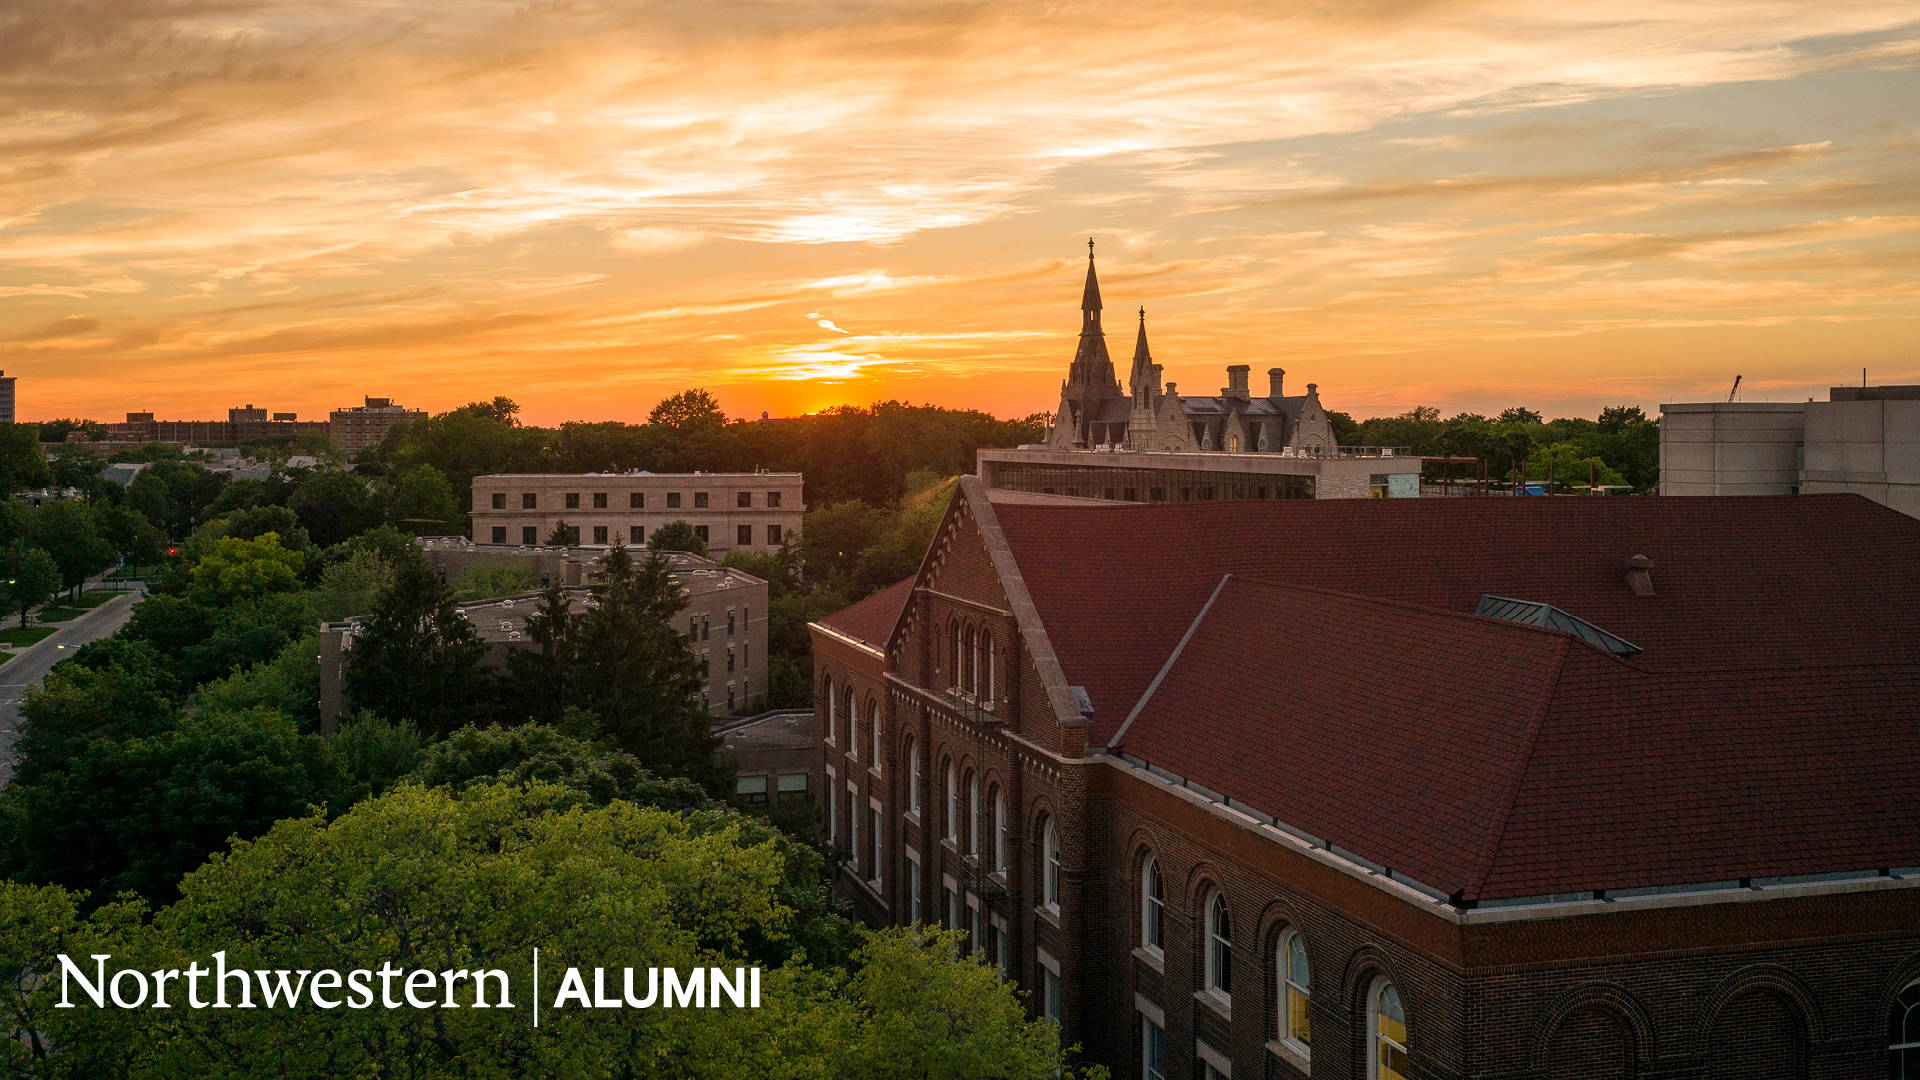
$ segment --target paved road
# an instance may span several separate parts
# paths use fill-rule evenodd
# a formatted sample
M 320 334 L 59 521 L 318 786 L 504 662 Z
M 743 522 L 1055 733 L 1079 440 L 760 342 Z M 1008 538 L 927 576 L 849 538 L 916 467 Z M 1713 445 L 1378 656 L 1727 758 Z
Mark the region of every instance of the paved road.
M 13 748 L 20 719 L 20 706 L 27 686 L 39 683 L 56 663 L 72 656 L 75 648 L 113 633 L 128 621 L 134 603 L 144 595 L 144 591 L 135 591 L 115 598 L 59 626 L 55 633 L 32 646 L 14 651 L 12 659 L 0 664 L 0 787 L 12 778 Z

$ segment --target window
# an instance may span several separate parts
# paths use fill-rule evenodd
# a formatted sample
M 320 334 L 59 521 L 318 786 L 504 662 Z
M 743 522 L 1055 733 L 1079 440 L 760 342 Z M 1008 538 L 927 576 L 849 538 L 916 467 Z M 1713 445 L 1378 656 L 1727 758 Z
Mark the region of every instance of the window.
M 782 504 L 782 493 L 778 491 L 770 491 L 766 493 L 766 505 L 770 508 L 779 508 Z
M 825 741 L 831 744 L 835 742 L 838 725 L 838 700 L 834 692 L 830 675 L 823 681 L 823 694 L 828 706 L 827 724 L 824 731 Z
M 1281 1038 L 1290 1040 L 1304 1047 L 1311 1047 L 1311 1037 L 1309 1007 L 1310 995 L 1310 976 L 1304 941 L 1296 931 L 1289 930 L 1280 937 L 1276 954 L 1276 971 L 1278 975 L 1279 1004 L 1276 1030 Z
M 1368 1011 L 1369 1065 L 1367 1076 L 1371 1080 L 1404 1080 L 1408 1067 L 1408 1055 L 1406 1047 L 1406 1020 L 1400 996 L 1392 983 L 1384 978 L 1378 978 L 1370 994 Z
M 961 685 L 960 680 L 961 655 L 960 648 L 960 633 L 958 621 L 949 621 L 949 662 L 948 675 L 950 688 L 957 691 Z
M 762 805 L 768 801 L 768 778 L 764 775 L 757 776 L 742 776 L 737 779 L 736 792 L 738 801 L 750 805 Z
M 857 802 L 857 793 L 853 786 L 849 783 L 848 798 L 849 824 L 849 861 L 853 870 L 857 876 L 859 869 L 859 862 L 863 853 L 860 830 L 861 816 Z
M 1231 941 L 1231 924 L 1227 903 L 1222 892 L 1215 891 L 1206 907 L 1206 948 L 1204 962 L 1205 988 L 1225 999 L 1230 999 L 1232 970 Z
M 576 509 L 580 507 L 580 494 L 576 492 L 565 493 L 564 500 L 565 509 Z
M 944 825 L 946 840 L 958 843 L 959 812 L 959 789 L 957 781 L 957 769 L 950 759 L 945 770 L 946 818 Z
M 608 493 L 602 492 L 597 492 L 593 494 L 593 508 L 598 509 L 607 509 L 609 504 L 608 499 Z
M 868 880 L 876 890 L 882 888 L 883 882 L 882 865 L 884 860 L 883 847 L 883 835 L 881 827 L 879 809 L 868 808 L 868 825 L 870 841 L 870 852 Z
M 983 628 L 980 634 L 979 645 L 981 660 L 980 686 L 979 691 L 984 698 L 991 699 L 994 695 L 994 667 L 993 640 L 990 631 Z
M 644 526 L 638 525 L 629 526 L 628 540 L 631 545 L 642 545 L 645 541 L 645 531 Z
M 961 927 L 959 894 L 954 888 L 949 887 L 945 890 L 946 902 L 946 915 L 947 929 L 956 930 Z
M 522 526 L 522 544 L 530 546 L 538 544 L 537 527 L 533 526 Z
M 982 926 L 982 914 L 979 906 L 975 904 L 970 907 L 971 921 L 968 940 L 968 950 L 970 954 L 980 952 L 984 945 L 984 938 Z
M 966 775 L 965 786 L 968 808 L 968 816 L 966 842 L 966 853 L 971 858 L 977 858 L 980 850 L 980 840 L 981 808 L 977 777 L 970 772 Z
M 970 694 L 977 692 L 977 679 L 978 671 L 976 645 L 974 629 L 969 625 L 962 630 L 961 649 L 965 667 L 960 679 L 961 689 Z
M 710 638 L 710 617 L 703 614 L 701 617 L 701 640 L 705 641 Z
M 1149 1017 L 1142 1015 L 1142 1075 L 1145 1080 L 1165 1080 L 1165 1047 L 1166 1037 L 1164 1028 Z
M 991 868 L 993 872 L 1005 872 L 1007 865 L 1007 850 L 1009 834 L 1005 792 L 996 786 L 992 793 L 993 833 L 993 840 Z
M 846 684 L 844 695 L 844 713 L 846 722 L 845 741 L 849 753 L 857 759 L 858 752 L 857 741 L 857 711 L 855 693 L 851 684 Z
M 594 544 L 603 546 L 609 544 L 609 527 L 602 525 L 593 526 L 593 540 Z
M 907 863 L 907 869 L 909 882 L 908 897 L 908 922 L 916 924 L 922 920 L 922 872 L 918 863 L 910 859 Z
M 507 505 L 507 497 L 505 492 L 494 492 L 491 496 L 491 505 L 493 509 L 500 510 L 506 509 Z
M 1040 999 L 1043 1018 L 1059 1024 L 1061 1017 L 1061 994 L 1060 977 L 1057 972 L 1042 964 L 1037 971 L 1040 984 Z
M 1057 913 L 1060 906 L 1061 866 L 1058 836 L 1054 825 L 1049 817 L 1042 825 L 1042 895 L 1044 906 Z
M 917 816 L 922 812 L 922 791 L 921 787 L 919 753 L 917 741 L 910 735 L 906 743 L 906 760 L 908 792 L 907 812 Z
M 710 526 L 703 524 L 694 526 L 694 531 L 698 539 L 704 544 L 710 543 Z
M 1154 855 L 1148 854 L 1143 864 L 1141 878 L 1141 941 L 1145 948 L 1158 952 L 1164 948 L 1164 937 L 1163 933 L 1165 912 L 1163 880 Z
M 774 546 L 779 546 L 783 541 L 783 529 L 781 525 L 773 524 L 766 526 L 767 538 L 767 544 Z
M 752 544 L 752 526 L 749 524 L 742 524 L 737 526 L 736 531 L 736 542 L 738 546 L 748 546 Z
M 507 537 L 507 528 L 504 526 L 495 526 L 491 528 L 491 542 L 497 544 L 505 544 Z
M 694 493 L 694 508 L 709 508 L 709 493 L 703 491 Z
M 735 633 L 735 610 L 730 608 L 727 613 L 727 626 L 726 633 L 730 636 Z
M 870 765 L 876 773 L 882 771 L 883 761 L 884 724 L 876 702 L 869 702 L 869 723 L 871 735 L 871 756 Z
M 738 508 L 751 508 L 752 503 L 751 492 L 747 491 L 742 491 L 737 493 L 737 500 L 736 504 Z
M 537 509 L 537 494 L 532 492 L 522 493 L 521 500 L 522 509 Z
M 645 509 L 645 492 L 629 492 L 629 509 Z
M 1897 997 L 1891 1009 L 1889 1021 L 1889 1076 L 1898 1080 L 1920 1080 L 1920 981 L 1907 986 Z
M 667 508 L 672 509 L 677 509 L 681 507 L 681 492 L 669 492 L 666 497 L 667 499 Z
M 727 665 L 726 669 L 729 674 L 735 672 L 736 663 L 735 646 L 729 642 L 727 653 Z
M 835 842 L 838 837 L 838 821 L 836 791 L 834 784 L 834 776 L 830 771 L 827 775 L 827 802 L 826 807 L 827 829 L 829 843 Z
M 809 774 L 803 772 L 782 774 L 777 777 L 776 798 L 782 801 L 799 798 L 805 798 L 809 788 Z

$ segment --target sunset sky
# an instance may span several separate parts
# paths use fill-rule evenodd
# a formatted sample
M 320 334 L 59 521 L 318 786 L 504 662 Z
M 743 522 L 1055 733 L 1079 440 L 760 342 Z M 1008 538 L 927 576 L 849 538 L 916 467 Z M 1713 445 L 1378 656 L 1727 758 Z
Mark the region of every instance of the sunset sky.
M 1524 404 L 1554 415 L 1593 415 L 1603 404 L 1722 398 L 1737 373 L 1747 400 L 1803 398 L 1857 380 L 1920 382 L 1920 5 L 1900 2 L 1705 2 L 1011 3 L 269 0 L 11 0 L 0 12 L 0 369 L 18 377 L 21 418 L 215 417 L 243 402 L 315 416 L 373 393 L 434 411 L 503 392 L 534 422 L 640 418 L 665 393 L 705 385 L 731 415 L 786 414 L 892 397 L 1017 415 L 1052 409 L 1073 348 L 1087 237 L 1095 237 L 1115 359 L 1131 355 L 1135 307 L 1146 305 L 1155 356 L 1186 392 L 1215 392 L 1229 363 L 1286 367 L 1291 387 L 1317 381 L 1327 406 L 1365 417 L 1433 403 L 1448 413 Z

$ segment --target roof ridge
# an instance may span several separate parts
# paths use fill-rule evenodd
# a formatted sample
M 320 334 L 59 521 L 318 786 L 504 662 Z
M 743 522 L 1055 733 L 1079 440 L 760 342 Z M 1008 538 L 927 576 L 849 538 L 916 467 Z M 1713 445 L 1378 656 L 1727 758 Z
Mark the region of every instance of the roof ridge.
M 1476 868 L 1472 882 L 1462 888 L 1462 898 L 1477 899 L 1491 873 L 1501 847 L 1521 789 L 1530 770 L 1550 708 L 1555 696 L 1575 639 L 1564 634 L 1551 678 L 1546 680 L 1538 704 L 1528 722 L 1525 753 L 1512 773 L 1500 801 L 1503 808 L 1497 816 L 1476 858 Z
M 1161 683 L 1174 666 L 1210 611 L 1212 606 L 1234 575 L 1229 571 L 1223 575 L 1179 641 L 1174 647 L 1152 680 L 1132 707 L 1125 719 L 1105 745 L 1111 749 L 1119 746 L 1122 738 L 1134 720 L 1143 710 Z

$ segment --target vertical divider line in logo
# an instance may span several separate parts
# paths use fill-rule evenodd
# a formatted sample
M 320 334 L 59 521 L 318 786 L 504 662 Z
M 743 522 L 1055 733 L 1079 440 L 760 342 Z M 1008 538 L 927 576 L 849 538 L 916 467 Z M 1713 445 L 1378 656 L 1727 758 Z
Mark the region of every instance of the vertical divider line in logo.
M 539 992 L 539 948 L 534 946 L 533 951 L 532 971 L 533 983 L 533 1026 L 537 1029 L 539 1022 L 540 997 Z

